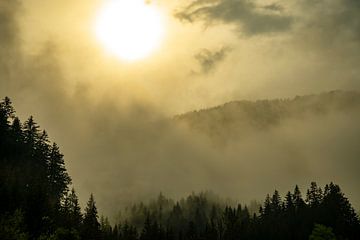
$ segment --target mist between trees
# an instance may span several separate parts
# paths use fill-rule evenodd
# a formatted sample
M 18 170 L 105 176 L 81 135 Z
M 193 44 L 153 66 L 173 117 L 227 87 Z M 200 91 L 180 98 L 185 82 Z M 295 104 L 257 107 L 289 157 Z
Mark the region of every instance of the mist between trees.
M 319 235 L 325 235 L 334 239 L 357 239 L 360 233 L 360 224 L 359 219 L 349 201 L 341 191 L 339 186 L 333 183 L 328 184 L 322 189 L 312 182 L 304 200 L 298 185 L 282 199 L 276 189 L 272 196 L 267 195 L 263 204 L 259 207 L 259 211 L 247 207 L 224 201 L 209 192 L 191 195 L 179 201 L 169 199 L 160 194 L 157 200 L 147 204 L 136 204 L 119 216 L 115 225 L 111 226 L 107 218 L 101 217 L 100 222 L 94 196 L 91 194 L 83 214 L 74 189 L 69 191 L 71 179 L 66 170 L 63 157 L 57 145 L 49 140 L 46 131 L 42 131 L 31 116 L 22 124 L 17 116 L 9 98 L 5 98 L 0 104 L 0 146 L 1 174 L 0 189 L 2 198 L 0 235 L 1 239 L 132 239 L 271 239 L 300 239 L 315 238 Z

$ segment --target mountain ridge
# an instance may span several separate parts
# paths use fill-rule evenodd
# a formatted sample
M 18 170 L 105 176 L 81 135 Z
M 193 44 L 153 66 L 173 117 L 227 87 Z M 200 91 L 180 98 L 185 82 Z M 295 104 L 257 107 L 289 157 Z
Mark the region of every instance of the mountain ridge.
M 323 116 L 332 113 L 340 112 L 345 113 L 351 112 L 355 109 L 360 108 L 360 92 L 354 91 L 333 90 L 335 91 L 325 92 L 318 94 L 305 95 L 292 98 L 250 101 L 246 100 L 233 101 L 209 108 L 197 110 L 178 115 L 173 118 L 177 121 L 183 123 L 191 129 L 200 132 L 205 133 L 211 136 L 227 134 L 234 135 L 239 130 L 244 131 L 250 129 L 261 130 L 265 130 L 278 125 L 286 120 L 293 119 L 303 120 L 310 116 Z

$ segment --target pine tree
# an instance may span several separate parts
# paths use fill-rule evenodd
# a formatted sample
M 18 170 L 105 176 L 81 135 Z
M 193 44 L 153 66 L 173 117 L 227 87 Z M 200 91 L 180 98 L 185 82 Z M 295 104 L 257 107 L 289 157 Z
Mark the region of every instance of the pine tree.
M 264 206 L 262 210 L 261 215 L 262 217 L 266 217 L 271 215 L 271 202 L 269 194 L 268 193 L 265 199 Z
M 301 192 L 298 186 L 299 185 L 296 185 L 294 191 L 293 195 L 293 199 L 295 207 L 297 210 L 303 208 L 305 204 L 304 200 L 303 200 Z
M 82 229 L 82 238 L 88 240 L 100 240 L 101 236 L 100 225 L 98 221 L 98 214 L 94 199 L 93 194 L 91 194 L 89 200 L 85 209 L 85 211 Z
M 56 143 L 53 143 L 53 144 L 50 149 L 48 164 L 48 178 L 50 183 L 52 195 L 57 199 L 53 199 L 58 203 L 59 203 L 61 199 L 68 190 L 68 186 L 71 182 L 71 179 L 68 174 L 66 170 L 64 161 L 63 156 L 60 152 L 60 151 Z
M 285 198 L 285 206 L 287 211 L 290 212 L 291 210 L 291 213 L 294 208 L 294 203 L 292 193 L 291 195 L 290 191 L 288 191 Z
M 75 192 L 74 188 L 72 188 L 72 189 L 67 195 L 64 199 L 63 202 L 61 209 L 62 215 L 63 220 L 62 218 L 63 225 L 67 228 L 72 228 L 79 232 L 80 232 L 81 228 L 82 220 L 82 215 L 80 206 L 78 202 L 78 198 Z
M 237 239 L 237 230 L 239 227 L 239 215 L 238 215 L 236 210 L 231 208 L 232 207 L 226 207 L 224 211 L 223 218 L 225 227 L 224 236 L 225 239 L 233 240 Z
M 5 97 L 0 103 L 0 114 L 2 114 L 5 119 L 6 117 L 7 123 L 9 119 L 13 119 L 15 116 L 15 111 L 12 105 L 12 103 L 9 97 Z
M 15 117 L 12 123 L 11 128 L 11 132 L 12 138 L 17 145 L 17 147 L 20 147 L 20 144 L 23 144 L 24 139 L 22 130 L 22 126 L 20 121 L 19 118 Z M 19 152 L 19 149 L 18 150 Z
M 310 190 L 309 188 L 307 191 L 306 201 L 310 206 L 311 207 L 316 207 L 321 203 L 323 195 L 322 191 L 320 187 L 318 188 L 316 183 L 315 182 L 311 182 Z
M 33 147 L 38 139 L 39 139 L 39 127 L 36 123 L 33 118 L 33 116 L 30 116 L 23 126 L 23 130 L 25 139 L 25 142 L 31 147 Z
M 100 229 L 102 233 L 102 239 L 105 240 L 112 240 L 113 231 L 109 221 L 107 217 L 101 216 L 100 219 Z
M 7 138 L 8 138 L 9 124 L 9 116 L 6 104 L 5 105 L 6 97 L 4 100 L 0 102 L 0 135 L 2 139 L 1 138 L 0 145 L 0 158 L 4 158 L 5 150 L 6 150 L 5 146 Z M 2 159 L 0 159 L 0 160 L 4 160 Z
M 184 230 L 185 226 L 185 220 L 184 216 L 183 211 L 178 201 L 173 207 L 172 211 L 171 211 L 167 222 L 168 228 L 170 228 L 175 234 L 179 234 L 180 232 Z
M 47 166 L 48 158 L 49 140 L 45 131 L 41 132 L 38 124 L 34 120 L 32 116 L 23 124 L 24 146 L 24 162 L 21 167 L 23 171 L 29 173 L 20 177 L 25 185 L 23 189 L 23 196 L 25 200 L 25 218 L 28 223 L 30 231 L 36 236 L 40 235 L 44 231 L 52 225 L 52 220 L 57 211 L 53 207 L 55 206 L 52 194 L 48 193 L 49 187 Z
M 276 190 L 275 190 L 273 195 L 271 199 L 271 209 L 272 213 L 276 215 L 276 216 L 280 215 L 280 213 L 282 209 L 281 210 L 281 205 L 282 203 L 281 198 L 278 191 Z
M 340 187 L 333 183 L 328 184 L 325 188 L 326 189 L 322 204 L 321 203 L 322 213 L 322 219 L 325 225 L 333 228 L 335 233 L 336 234 L 346 238 L 353 239 L 360 235 L 360 223 L 355 211 L 348 200 L 341 191 Z

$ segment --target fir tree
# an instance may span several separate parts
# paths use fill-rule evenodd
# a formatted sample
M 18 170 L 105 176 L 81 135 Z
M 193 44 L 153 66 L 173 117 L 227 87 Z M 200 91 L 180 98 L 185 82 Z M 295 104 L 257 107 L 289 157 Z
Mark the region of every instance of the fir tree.
M 85 211 L 82 229 L 82 237 L 83 239 L 92 240 L 97 240 L 101 239 L 100 223 L 98 221 L 98 214 L 94 199 L 93 194 L 91 194 L 89 200 L 85 209 Z
M 50 183 L 52 195 L 56 197 L 55 202 L 59 202 L 64 195 L 68 190 L 68 186 L 71 182 L 71 179 L 66 170 L 64 161 L 63 156 L 60 152 L 60 151 L 56 143 L 53 143 L 53 144 L 49 150 L 48 173 L 48 178 Z

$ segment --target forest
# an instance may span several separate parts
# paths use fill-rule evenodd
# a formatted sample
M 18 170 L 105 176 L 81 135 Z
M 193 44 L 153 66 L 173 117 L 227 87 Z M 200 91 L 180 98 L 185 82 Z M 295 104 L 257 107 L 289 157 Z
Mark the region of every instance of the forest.
M 96 205 L 95 197 L 91 194 L 83 212 L 80 206 L 79 200 L 72 185 L 72 181 L 66 169 L 64 157 L 57 144 L 50 140 L 46 131 L 41 129 L 32 116 L 22 123 L 16 115 L 10 99 L 6 96 L 0 103 L 0 194 L 1 198 L 0 211 L 0 239 L 5 240 L 145 240 L 157 239 L 162 240 L 191 240 L 280 239 L 360 239 L 360 223 L 359 218 L 350 202 L 337 184 L 331 182 L 323 187 L 318 186 L 315 182 L 311 182 L 309 188 L 303 193 L 297 185 L 282 198 L 276 189 L 271 195 L 267 195 L 258 210 L 254 210 L 245 205 L 223 202 L 206 193 L 193 194 L 179 201 L 169 199 L 160 194 L 157 200 L 150 203 L 138 203 L 129 208 L 126 214 L 113 223 L 107 218 L 99 215 Z
M 215 107 L 198 110 L 175 116 L 175 120 L 188 126 L 193 130 L 211 137 L 216 142 L 232 141 L 242 139 L 251 134 L 257 131 L 265 132 L 289 121 L 304 120 L 310 117 L 325 117 L 335 113 L 353 114 L 360 109 L 360 93 L 356 91 L 349 91 L 335 90 L 333 91 L 325 92 L 318 94 L 299 96 L 292 98 L 250 101 L 245 100 L 229 102 Z

